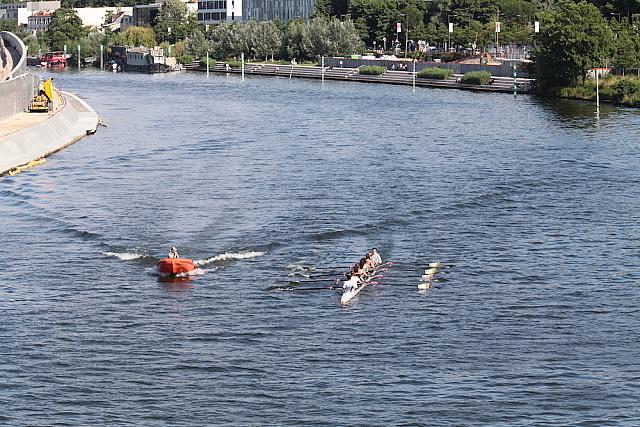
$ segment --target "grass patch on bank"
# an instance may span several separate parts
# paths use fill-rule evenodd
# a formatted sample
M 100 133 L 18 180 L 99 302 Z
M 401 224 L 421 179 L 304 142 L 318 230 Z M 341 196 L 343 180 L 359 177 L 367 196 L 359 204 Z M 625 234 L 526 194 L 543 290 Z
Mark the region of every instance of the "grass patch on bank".
M 601 100 L 611 102 L 618 105 L 633 107 L 640 107 L 640 79 L 636 77 L 608 76 L 600 80 L 600 96 Z M 558 96 L 564 98 L 591 101 L 596 101 L 596 83 L 594 79 L 586 79 L 584 82 L 572 87 L 566 87 L 558 89 Z
M 431 68 L 426 68 L 417 73 L 417 77 L 421 78 L 434 79 L 445 80 L 451 78 L 453 74 L 453 71 L 449 69 L 437 67 Z
M 491 84 L 491 74 L 487 71 L 471 71 L 466 73 L 465 73 L 461 79 L 461 83 L 475 85 L 486 85 Z
M 241 68 L 242 66 L 242 61 L 232 60 L 228 60 L 224 62 L 231 68 Z
M 381 66 L 361 66 L 358 70 L 359 74 L 364 75 L 381 75 L 385 73 L 386 72 L 386 68 Z
M 192 56 L 190 55 L 181 55 L 176 58 L 176 61 L 180 64 L 189 64 L 193 63 L 194 60 Z
M 200 67 L 206 68 L 207 66 L 207 60 L 205 57 L 204 59 L 200 59 L 199 62 Z M 209 63 L 209 67 L 212 68 L 214 67 L 216 62 L 213 58 L 210 58 L 208 59 Z

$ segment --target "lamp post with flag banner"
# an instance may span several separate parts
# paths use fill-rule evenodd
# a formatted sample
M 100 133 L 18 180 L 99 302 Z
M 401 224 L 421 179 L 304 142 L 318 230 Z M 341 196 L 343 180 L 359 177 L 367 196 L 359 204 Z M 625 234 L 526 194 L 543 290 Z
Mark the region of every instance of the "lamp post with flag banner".
M 453 17 L 458 15 L 452 14 L 447 14 L 448 30 L 448 36 L 447 51 L 451 51 L 451 34 L 453 33 L 454 23 L 450 21 L 450 17 Z
M 498 48 L 499 42 L 499 34 L 501 29 L 500 20 L 499 18 L 500 12 L 498 8 L 497 11 L 495 25 L 495 35 L 496 53 L 496 57 L 500 56 L 499 55 L 499 46 Z

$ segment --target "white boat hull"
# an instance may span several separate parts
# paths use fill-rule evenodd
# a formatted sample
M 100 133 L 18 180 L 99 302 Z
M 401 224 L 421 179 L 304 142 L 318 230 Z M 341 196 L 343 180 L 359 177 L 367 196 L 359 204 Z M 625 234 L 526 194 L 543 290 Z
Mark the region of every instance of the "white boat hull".
M 356 296 L 367 286 L 368 286 L 378 270 L 377 269 L 372 272 L 370 277 L 360 286 L 344 291 L 340 300 L 341 305 L 346 305 Z
M 351 289 L 343 293 L 340 301 L 341 305 L 345 305 L 347 304 L 365 288 L 365 287 L 370 283 L 366 282 L 361 285 L 361 286 L 354 288 Z

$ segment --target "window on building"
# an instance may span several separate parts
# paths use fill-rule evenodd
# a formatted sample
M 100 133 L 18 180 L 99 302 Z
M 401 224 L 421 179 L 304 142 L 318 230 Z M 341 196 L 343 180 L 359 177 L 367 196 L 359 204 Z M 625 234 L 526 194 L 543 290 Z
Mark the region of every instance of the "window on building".
M 213 9 L 214 5 L 212 4 L 215 2 L 211 1 L 208 1 L 207 4 L 207 9 Z
M 221 12 L 221 20 L 226 20 L 226 12 Z
M 211 20 L 211 13 L 205 13 L 205 21 L 207 21 Z
M 198 13 L 197 16 L 197 20 L 200 21 L 204 20 L 204 14 L 202 13 Z
M 232 11 L 232 20 L 235 20 L 235 13 L 236 12 Z

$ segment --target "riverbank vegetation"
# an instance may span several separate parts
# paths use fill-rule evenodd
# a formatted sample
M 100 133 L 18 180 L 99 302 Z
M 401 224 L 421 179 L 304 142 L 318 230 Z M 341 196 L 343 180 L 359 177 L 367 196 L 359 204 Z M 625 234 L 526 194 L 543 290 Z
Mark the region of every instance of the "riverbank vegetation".
M 486 50 L 496 41 L 495 22 L 501 22 L 500 44 L 516 43 L 527 46 L 534 62 L 526 72 L 536 79 L 535 90 L 541 95 L 590 97 L 591 82 L 585 76 L 594 67 L 614 67 L 613 73 L 624 75 L 635 72 L 640 66 L 640 2 L 607 2 L 603 0 L 543 2 L 528 0 L 456 0 L 452 3 L 446 0 L 396 2 L 391 0 L 316 0 L 316 15 L 310 20 L 295 19 L 286 23 L 247 21 L 206 26 L 199 25 L 180 0 L 166 0 L 162 5 L 155 22 L 149 27 L 131 27 L 116 34 L 104 29 L 89 31 L 83 27 L 75 11 L 64 6 L 71 6 L 64 0 L 63 7 L 55 12 L 49 30 L 35 36 L 11 21 L 0 20 L 0 29 L 12 31 L 22 37 L 31 52 L 61 50 L 66 45 L 69 53 L 76 54 L 78 44 L 84 57 L 98 57 L 100 46 L 126 45 L 151 47 L 159 43 L 183 62 L 203 60 L 207 54 L 213 59 L 224 60 L 244 55 L 246 60 L 295 61 L 314 61 L 321 56 L 346 55 L 365 52 L 367 47 L 386 48 L 387 53 L 395 47 L 404 48 L 403 36 L 409 40 L 410 49 L 416 47 L 410 41 L 424 40 L 430 46 L 447 44 L 448 49 L 437 54 L 443 62 L 456 60 L 465 51 Z M 610 96 L 611 101 L 635 105 L 635 80 L 626 78 L 619 88 L 620 96 Z M 449 78 L 447 71 L 422 71 L 418 78 Z M 92 6 L 113 3 L 113 0 L 92 0 Z M 408 57 L 424 57 L 431 54 L 410 51 Z M 74 0 L 75 8 L 89 0 Z M 534 32 L 534 21 L 539 21 L 539 33 Z M 401 33 L 395 33 L 396 23 L 401 23 Z M 449 33 L 449 24 L 453 24 L 453 31 Z
M 609 73 L 608 65 L 614 67 L 616 72 L 623 75 L 633 68 L 638 68 L 640 63 L 640 32 L 630 19 L 623 18 L 607 22 L 597 7 L 583 0 L 579 3 L 563 0 L 552 10 L 541 15 L 541 25 L 544 29 L 536 39 L 540 46 L 535 53 L 535 64 L 531 70 L 536 80 L 536 89 L 539 94 L 566 98 L 596 100 L 596 81 L 588 76 L 593 68 L 600 68 Z M 609 76 L 602 81 L 602 99 L 623 105 L 639 106 L 640 91 L 637 78 L 628 78 Z
M 363 45 L 351 20 L 343 21 L 333 18 L 318 17 L 307 21 L 298 20 L 290 21 L 285 25 L 267 21 L 248 21 L 231 24 L 222 23 L 209 29 L 209 31 L 195 30 L 186 40 L 186 50 L 191 56 L 203 58 L 208 51 L 211 57 L 223 60 L 229 57 L 237 57 L 244 53 L 246 59 L 278 59 L 297 60 L 314 59 L 320 56 L 347 54 L 362 51 Z
M 437 67 L 431 68 L 426 68 L 417 73 L 417 77 L 421 78 L 445 80 L 451 78 L 453 74 L 453 70 Z
M 465 84 L 478 85 L 484 85 L 491 84 L 492 78 L 490 73 L 486 71 L 471 71 L 464 74 L 461 79 L 461 83 Z
M 362 75 L 381 75 L 385 73 L 386 72 L 386 68 L 381 66 L 362 66 L 358 68 L 358 73 Z
M 640 78 L 632 76 L 623 77 L 610 75 L 600 80 L 599 85 L 600 99 L 619 105 L 633 107 L 640 107 Z M 562 98 L 574 99 L 592 101 L 596 101 L 596 81 L 593 79 L 586 79 L 585 81 L 573 86 L 558 89 L 557 95 Z

